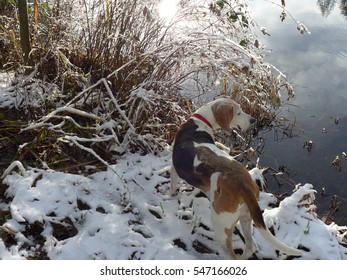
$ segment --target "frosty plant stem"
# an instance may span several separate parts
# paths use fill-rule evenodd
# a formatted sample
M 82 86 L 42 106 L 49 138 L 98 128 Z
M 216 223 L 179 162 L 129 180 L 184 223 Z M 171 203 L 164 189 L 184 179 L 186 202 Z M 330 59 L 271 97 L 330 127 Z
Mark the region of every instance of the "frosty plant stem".
M 123 118 L 127 123 L 132 131 L 135 131 L 135 129 L 131 122 L 130 122 L 128 118 L 125 114 L 124 112 L 120 107 L 111 90 L 108 84 L 106 79 L 104 78 L 102 79 L 101 79 L 107 91 L 117 110 Z
M 307 223 L 306 229 L 304 230 L 304 234 L 307 235 L 310 233 L 310 220 L 308 220 Z
M 52 127 L 53 125 L 50 123 L 47 122 L 54 117 L 55 117 L 60 113 L 64 112 L 79 115 L 82 117 L 88 118 L 99 121 L 104 121 L 104 119 L 95 115 L 95 114 L 88 113 L 84 111 L 71 107 L 60 107 L 46 116 L 42 118 L 41 122 L 34 124 L 22 129 L 21 132 L 33 129 L 36 129 L 44 126 L 48 126 Z
M 68 101 L 67 106 L 69 106 L 73 103 L 75 102 L 82 96 L 94 88 L 95 88 L 102 83 L 104 85 L 107 92 L 115 106 L 117 110 L 123 118 L 127 123 L 132 131 L 136 131 L 134 127 L 127 117 L 124 112 L 120 107 L 110 88 L 106 79 L 104 78 L 102 78 L 96 83 L 88 88 L 84 90 L 80 93 L 74 98 L 69 102 Z M 125 64 L 124 67 L 126 66 Z
M 281 20 L 284 21 L 287 13 L 295 23 L 296 23 L 298 31 L 302 34 L 306 33 L 311 34 L 310 32 L 303 23 L 301 23 L 295 19 L 291 13 L 286 9 L 285 5 L 285 1 L 282 1 L 282 4 L 279 4 L 270 0 L 264 0 L 267 2 L 280 7 L 284 10 L 283 11 L 281 16 Z
M 26 172 L 24 167 L 22 163 L 19 161 L 15 161 L 11 163 L 9 167 L 7 167 L 7 168 L 3 173 L 0 179 L 4 179 L 13 169 L 17 167 L 19 169 L 23 176 L 25 176 Z
M 81 149 L 89 153 L 99 160 L 102 163 L 106 166 L 113 172 L 122 180 L 126 183 L 122 177 L 117 172 L 109 163 L 101 158 L 93 149 L 86 147 L 82 145 L 78 142 L 79 138 L 75 136 L 66 136 L 64 137 L 59 140 L 64 141 L 68 140 L 69 141 Z

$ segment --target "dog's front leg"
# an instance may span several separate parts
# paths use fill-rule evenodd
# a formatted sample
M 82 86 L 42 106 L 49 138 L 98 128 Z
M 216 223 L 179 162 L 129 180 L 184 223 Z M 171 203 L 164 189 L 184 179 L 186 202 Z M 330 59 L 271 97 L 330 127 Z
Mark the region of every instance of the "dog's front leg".
M 177 187 L 178 182 L 179 178 L 174 166 L 172 164 L 171 169 L 170 176 L 171 180 L 170 195 L 170 196 L 174 196 L 176 195 Z

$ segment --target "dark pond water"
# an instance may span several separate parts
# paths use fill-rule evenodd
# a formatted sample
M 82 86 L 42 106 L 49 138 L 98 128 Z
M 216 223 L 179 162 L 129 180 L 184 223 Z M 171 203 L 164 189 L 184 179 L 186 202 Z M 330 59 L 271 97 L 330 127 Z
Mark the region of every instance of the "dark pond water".
M 333 220 L 340 225 L 347 225 L 347 157 L 343 158 L 342 153 L 347 152 L 347 0 L 327 0 L 323 1 L 295 0 L 286 1 L 287 8 L 295 19 L 305 24 L 311 34 L 302 35 L 297 31 L 295 22 L 288 16 L 283 24 L 280 20 L 281 8 L 263 0 L 255 0 L 251 2 L 253 17 L 258 23 L 260 27 L 265 27 L 271 36 L 259 35 L 272 51 L 266 59 L 280 69 L 288 78 L 294 87 L 296 94 L 295 98 L 285 102 L 279 114 L 295 121 L 296 125 L 293 131 L 294 137 L 284 137 L 280 131 L 263 132 L 261 136 L 265 141 L 264 152 L 260 157 L 260 161 L 263 166 L 270 166 L 290 174 L 276 180 L 271 176 L 269 183 L 271 191 L 277 194 L 292 191 L 292 185 L 285 180 L 290 179 L 298 183 L 311 183 L 317 191 L 317 212 L 322 217 L 332 214 L 332 201 L 338 204 L 339 209 L 333 216 Z M 338 154 L 342 160 L 338 166 L 331 165 Z M 320 195 L 323 188 L 324 196 Z M 285 182 L 280 185 L 277 181 Z M 282 2 L 275 0 L 276 4 Z

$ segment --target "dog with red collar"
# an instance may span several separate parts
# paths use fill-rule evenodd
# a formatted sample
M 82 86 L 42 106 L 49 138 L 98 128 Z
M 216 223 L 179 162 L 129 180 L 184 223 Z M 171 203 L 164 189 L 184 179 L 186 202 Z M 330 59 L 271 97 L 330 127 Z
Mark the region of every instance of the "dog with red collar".
M 276 249 L 289 255 L 298 256 L 302 255 L 301 251 L 286 245 L 273 236 L 266 226 L 258 202 L 260 190 L 245 167 L 225 152 L 216 146 L 214 139 L 213 131 L 219 128 L 230 131 L 235 128 L 242 130 L 247 130 L 251 124 L 255 122 L 254 118 L 243 112 L 239 104 L 230 98 L 223 97 L 206 104 L 195 112 L 179 129 L 176 135 L 173 147 L 171 175 L 171 194 L 175 195 L 179 178 L 191 185 L 202 190 L 211 201 L 211 218 L 217 240 L 222 243 L 231 259 L 247 259 L 254 253 L 255 249 L 252 234 L 252 222 L 264 238 Z M 232 243 L 232 236 L 237 222 L 240 222 L 245 241 L 245 248 L 241 257 L 235 254 Z

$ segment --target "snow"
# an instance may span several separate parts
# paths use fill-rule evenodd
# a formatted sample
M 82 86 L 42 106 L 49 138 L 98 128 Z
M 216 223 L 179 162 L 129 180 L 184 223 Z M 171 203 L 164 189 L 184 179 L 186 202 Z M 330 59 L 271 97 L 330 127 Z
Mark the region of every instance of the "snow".
M 10 82 L 13 78 L 13 74 L 4 73 L 0 72 L 0 108 L 10 108 L 14 107 L 15 99 L 15 95 L 10 92 L 14 89 L 11 87 L 9 87 Z
M 108 170 L 85 176 L 33 168 L 17 173 L 16 168 L 6 176 L 3 182 L 9 186 L 5 194 L 10 202 L 0 204 L 0 210 L 10 210 L 11 218 L 2 225 L 14 234 L 15 244 L 7 248 L 0 238 L 0 259 L 11 259 L 32 258 L 38 251 L 45 252 L 50 259 L 227 259 L 217 242 L 213 240 L 214 235 L 210 219 L 209 201 L 196 190 L 182 183 L 178 196 L 173 198 L 168 196 L 170 179 L 168 172 L 171 162 L 171 152 L 168 150 L 159 155 L 126 154 Z M 328 226 L 318 219 L 314 212 L 314 190 L 312 185 L 308 184 L 300 187 L 290 196 L 285 199 L 275 208 L 270 207 L 276 200 L 272 194 L 261 192 L 260 204 L 264 210 L 264 218 L 268 227 L 274 231 L 276 236 L 286 244 L 301 248 L 304 252 L 302 259 L 347 259 L 347 249 L 341 245 L 342 241 L 341 227 L 334 225 Z M 254 237 L 259 250 L 255 253 L 258 258 L 286 259 L 286 256 L 275 251 L 263 240 L 258 232 L 254 229 Z M 71 236 L 61 237 L 54 227 L 57 223 L 67 228 L 70 226 Z M 38 236 L 32 235 L 29 228 L 40 224 L 42 241 L 37 243 Z M 238 235 L 234 235 L 235 248 L 243 248 L 243 243 Z M 255 179 L 262 175 L 259 169 L 253 169 L 251 173 Z M 203 254 L 197 244 L 204 244 L 206 249 Z

